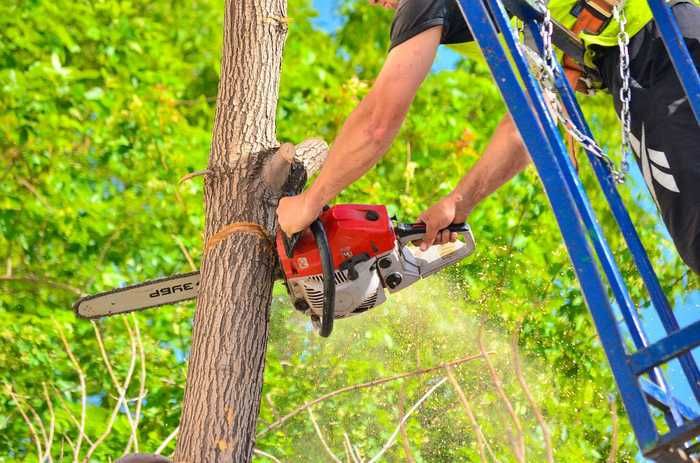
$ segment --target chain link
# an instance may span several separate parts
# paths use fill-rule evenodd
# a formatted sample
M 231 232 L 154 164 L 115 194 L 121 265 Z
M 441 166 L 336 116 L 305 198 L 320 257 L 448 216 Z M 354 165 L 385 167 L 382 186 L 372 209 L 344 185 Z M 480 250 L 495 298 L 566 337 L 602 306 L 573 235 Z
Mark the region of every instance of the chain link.
M 528 57 L 531 64 L 538 70 L 537 75 L 538 80 L 545 91 L 543 93 L 549 108 L 556 121 L 563 126 L 567 133 L 588 152 L 600 159 L 609 170 L 614 181 L 618 183 L 624 183 L 628 166 L 625 154 L 619 170 L 613 161 L 603 150 L 595 140 L 577 128 L 564 109 L 563 105 L 559 98 L 555 83 L 559 68 L 556 64 L 556 56 L 552 42 L 553 30 L 553 23 L 550 12 L 544 0 L 537 0 L 538 5 L 544 13 L 544 17 L 540 30 L 543 43 L 543 58 L 523 44 L 518 43 L 520 50 Z M 629 56 L 626 51 L 629 40 L 625 32 L 626 43 L 620 42 L 621 56 L 623 52 L 627 58 L 626 65 L 626 79 L 622 72 L 622 61 L 621 65 L 621 75 L 623 79 L 623 84 L 626 88 L 623 103 L 623 108 L 626 104 L 627 125 L 623 122 L 623 149 L 627 152 L 630 145 L 629 114 L 630 91 L 629 86 Z M 624 12 L 622 12 L 622 17 L 625 21 Z M 622 100 L 623 95 L 621 90 L 620 96 Z M 620 27 L 623 32 L 624 27 Z
M 585 150 L 591 153 L 602 161 L 608 169 L 616 182 L 621 183 L 624 179 L 612 160 L 605 153 L 595 140 L 583 132 L 578 129 L 565 112 L 563 105 L 557 96 L 558 94 L 554 84 L 554 79 L 553 70 L 545 65 L 544 60 L 533 51 L 526 47 L 522 49 L 531 62 L 536 64 L 539 69 L 543 71 L 543 75 L 540 81 L 544 91 L 543 93 L 548 107 L 556 122 L 562 125 L 568 134 Z
M 551 17 L 551 13 L 547 5 L 544 1 L 540 0 L 539 3 L 544 8 L 545 14 L 541 30 L 541 34 L 544 48 L 544 63 L 546 66 L 547 70 L 554 71 L 556 59 L 552 41 L 553 31 L 553 22 Z
M 619 91 L 619 96 L 621 104 L 621 111 L 620 115 L 621 123 L 622 157 L 621 168 L 623 176 L 627 174 L 629 170 L 629 165 L 628 158 L 631 151 L 631 126 L 630 103 L 631 99 L 630 78 L 629 37 L 626 29 L 627 21 L 624 9 L 625 2 L 624 1 L 614 6 L 613 11 L 613 17 L 619 24 L 620 29 L 617 38 L 620 58 L 619 63 L 619 71 L 622 82 L 622 85 Z

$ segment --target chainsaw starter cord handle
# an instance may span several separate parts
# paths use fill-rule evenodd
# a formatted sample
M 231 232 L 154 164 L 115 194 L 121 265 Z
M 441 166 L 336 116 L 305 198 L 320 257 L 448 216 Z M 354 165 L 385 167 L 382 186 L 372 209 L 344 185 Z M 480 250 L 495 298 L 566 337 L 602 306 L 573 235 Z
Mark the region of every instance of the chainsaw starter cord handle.
M 312 223 L 310 227 L 315 239 L 321 260 L 323 273 L 323 313 L 321 319 L 320 336 L 327 337 L 332 333 L 335 314 L 335 288 L 334 267 L 333 258 L 325 230 L 321 221 L 318 219 Z

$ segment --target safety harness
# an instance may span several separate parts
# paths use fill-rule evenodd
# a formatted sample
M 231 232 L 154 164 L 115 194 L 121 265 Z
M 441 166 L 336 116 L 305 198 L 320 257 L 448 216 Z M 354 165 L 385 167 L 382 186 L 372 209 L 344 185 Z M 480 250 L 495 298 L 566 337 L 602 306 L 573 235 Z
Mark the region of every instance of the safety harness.
M 572 33 L 577 36 L 582 32 L 591 35 L 598 35 L 603 31 L 613 18 L 613 9 L 623 0 L 581 0 L 576 3 L 570 13 L 577 18 L 571 30 Z M 586 76 L 586 72 L 583 66 L 578 63 L 570 56 L 564 54 L 563 65 L 568 81 L 577 92 L 590 93 L 594 90 L 591 80 Z

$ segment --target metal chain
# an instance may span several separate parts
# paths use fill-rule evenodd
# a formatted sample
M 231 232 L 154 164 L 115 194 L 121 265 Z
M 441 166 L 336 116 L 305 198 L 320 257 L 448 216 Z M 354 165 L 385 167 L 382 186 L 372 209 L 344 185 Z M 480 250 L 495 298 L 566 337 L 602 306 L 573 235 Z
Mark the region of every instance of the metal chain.
M 631 99 L 630 78 L 629 37 L 626 29 L 627 21 L 624 9 L 625 1 L 615 5 L 613 9 L 613 17 L 619 24 L 620 29 L 617 38 L 620 58 L 619 63 L 619 71 L 622 82 L 622 85 L 619 91 L 619 96 L 621 103 L 621 111 L 620 115 L 621 123 L 622 157 L 621 168 L 623 176 L 627 174 L 629 170 L 629 165 L 628 158 L 631 151 L 631 126 L 630 103 Z
M 546 66 L 543 59 L 533 51 L 528 48 L 524 48 L 523 50 L 533 63 L 537 64 L 539 69 L 544 69 L 544 74 L 540 82 L 544 90 L 543 94 L 546 100 L 547 105 L 555 119 L 557 123 L 561 124 L 564 128 L 583 149 L 591 153 L 602 161 L 606 166 L 610 172 L 614 180 L 619 183 L 623 182 L 623 177 L 616 167 L 613 161 L 605 153 L 595 140 L 579 130 L 566 113 L 561 102 L 557 96 L 558 94 L 554 82 L 553 71 Z
M 554 73 L 556 58 L 552 41 L 553 31 L 553 24 L 550 10 L 543 0 L 539 0 L 539 4 L 544 8 L 545 13 L 543 23 L 541 29 L 541 36 L 543 41 L 544 55 L 544 63 L 547 67 L 547 70 L 552 71 L 552 75 Z
M 564 109 L 557 92 L 555 82 L 559 68 L 556 64 L 556 57 L 552 41 L 553 25 L 551 14 L 544 0 L 537 0 L 538 5 L 544 13 L 544 17 L 540 30 L 543 46 L 543 58 L 523 44 L 518 43 L 519 48 L 528 57 L 530 62 L 538 69 L 537 77 L 544 91 L 544 95 L 556 121 L 562 125 L 568 134 L 588 152 L 600 159 L 609 170 L 614 181 L 618 183 L 624 183 L 627 164 L 626 159 L 622 164 L 621 169 L 618 169 L 613 161 L 603 150 L 595 140 L 577 128 Z M 627 102 L 629 105 L 629 95 L 627 95 Z

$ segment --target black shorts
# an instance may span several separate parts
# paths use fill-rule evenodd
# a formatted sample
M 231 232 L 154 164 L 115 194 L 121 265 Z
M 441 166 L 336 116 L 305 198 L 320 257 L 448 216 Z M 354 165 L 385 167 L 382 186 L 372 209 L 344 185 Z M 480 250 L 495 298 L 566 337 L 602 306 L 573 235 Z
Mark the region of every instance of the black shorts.
M 391 49 L 395 47 L 428 29 L 438 26 L 443 26 L 441 44 L 461 43 L 473 40 L 472 36 L 455 0 L 401 0 L 397 9 L 391 28 Z
M 670 234 L 680 255 L 689 267 L 700 274 L 700 126 L 695 117 L 654 22 L 651 22 L 631 39 L 629 49 L 630 53 L 631 97 L 630 109 L 633 140 L 632 145 L 636 160 Z M 677 2 L 672 9 L 696 66 L 700 71 L 700 8 L 688 2 Z M 612 94 L 616 111 L 620 112 L 619 90 L 622 84 L 619 72 L 619 52 L 617 47 L 596 50 L 601 57 L 596 63 L 605 84 Z

